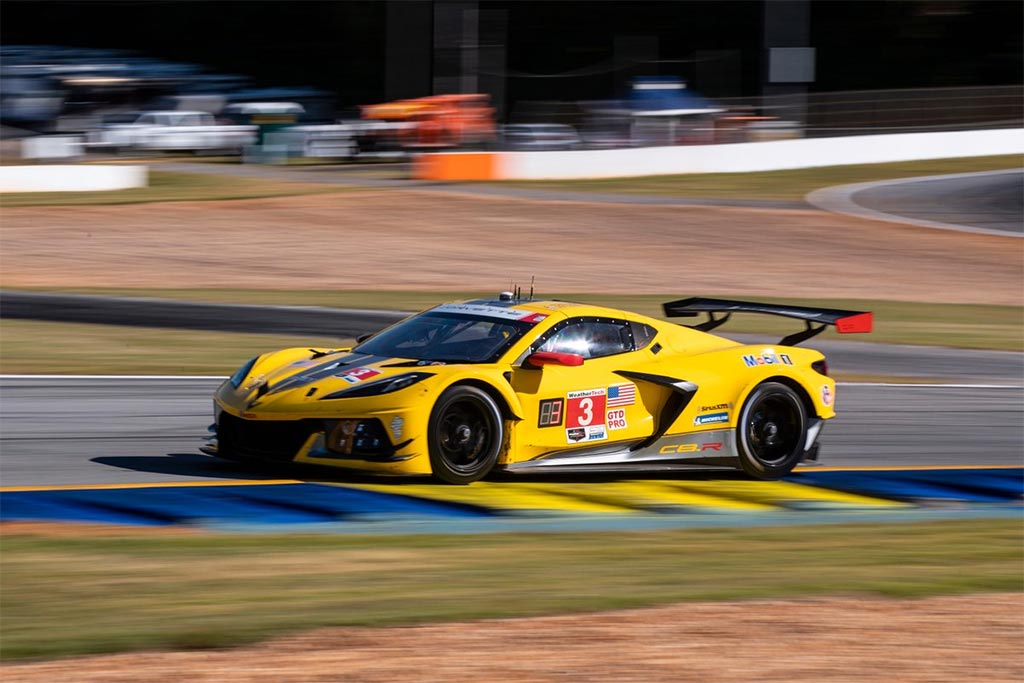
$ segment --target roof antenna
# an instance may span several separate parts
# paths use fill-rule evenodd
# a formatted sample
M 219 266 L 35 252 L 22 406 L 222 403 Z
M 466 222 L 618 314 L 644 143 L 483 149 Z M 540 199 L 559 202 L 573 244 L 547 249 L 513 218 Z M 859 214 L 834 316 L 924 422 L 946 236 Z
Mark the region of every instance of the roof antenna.
M 535 275 L 531 275 L 531 283 L 529 296 L 529 300 L 532 301 L 534 297 L 534 287 Z

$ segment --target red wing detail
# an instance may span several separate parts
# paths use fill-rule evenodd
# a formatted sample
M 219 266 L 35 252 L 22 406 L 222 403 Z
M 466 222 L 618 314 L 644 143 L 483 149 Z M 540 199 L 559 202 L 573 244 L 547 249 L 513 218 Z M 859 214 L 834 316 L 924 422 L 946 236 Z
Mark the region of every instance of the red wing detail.
M 866 312 L 841 318 L 836 321 L 836 325 L 838 333 L 867 333 L 872 331 L 873 325 L 873 314 L 870 312 Z

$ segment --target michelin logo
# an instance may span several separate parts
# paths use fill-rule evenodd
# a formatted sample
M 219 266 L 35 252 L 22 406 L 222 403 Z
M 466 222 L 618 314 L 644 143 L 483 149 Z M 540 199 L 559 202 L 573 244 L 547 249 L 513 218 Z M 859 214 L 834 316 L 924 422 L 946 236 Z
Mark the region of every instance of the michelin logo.
M 694 420 L 694 426 L 701 426 L 711 424 L 727 423 L 729 420 L 729 416 L 728 412 L 720 412 L 718 413 L 713 413 L 705 415 L 698 415 Z

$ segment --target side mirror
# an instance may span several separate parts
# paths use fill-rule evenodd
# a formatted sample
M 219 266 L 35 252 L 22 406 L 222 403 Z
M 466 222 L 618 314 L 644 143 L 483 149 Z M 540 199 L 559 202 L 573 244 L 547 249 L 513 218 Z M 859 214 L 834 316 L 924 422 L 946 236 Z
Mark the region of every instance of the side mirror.
M 583 365 L 584 359 L 582 355 L 570 353 L 546 352 L 541 351 L 532 354 L 526 358 L 524 365 L 528 367 L 539 368 L 545 365 L 556 365 L 573 367 Z
M 359 336 L 356 340 L 357 344 L 360 344 L 373 336 L 373 333 L 369 333 L 371 334 L 366 334 Z

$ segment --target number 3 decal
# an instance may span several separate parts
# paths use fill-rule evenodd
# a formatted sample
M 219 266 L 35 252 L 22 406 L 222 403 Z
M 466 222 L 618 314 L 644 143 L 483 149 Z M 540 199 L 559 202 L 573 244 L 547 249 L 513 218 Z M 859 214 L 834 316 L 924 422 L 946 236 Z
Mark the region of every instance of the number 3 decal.
M 605 417 L 606 396 L 603 389 L 594 389 L 577 392 L 568 392 L 566 408 L 566 427 L 588 427 L 592 425 L 604 423 Z
M 583 412 L 583 414 L 578 417 L 578 422 L 579 426 L 589 426 L 593 420 L 593 399 L 589 398 L 585 398 L 580 401 L 580 407 Z

